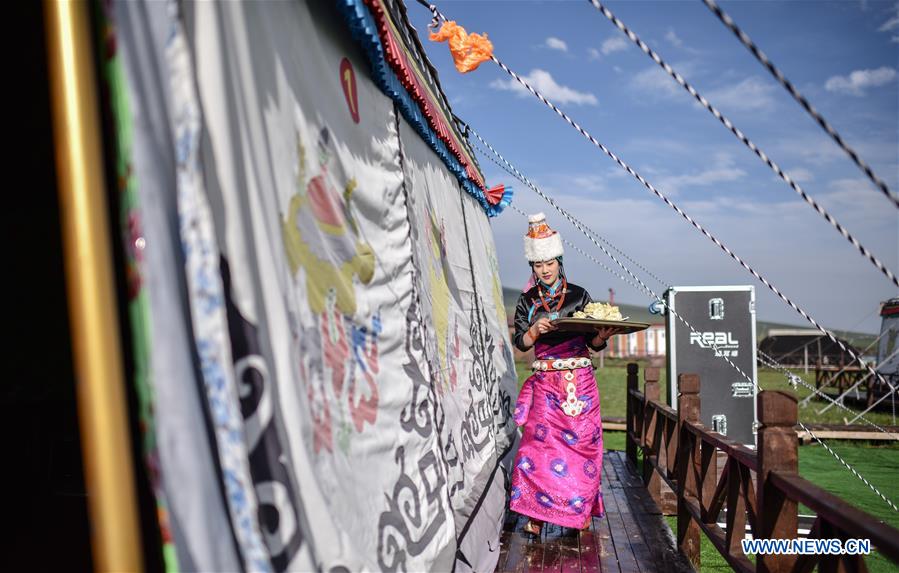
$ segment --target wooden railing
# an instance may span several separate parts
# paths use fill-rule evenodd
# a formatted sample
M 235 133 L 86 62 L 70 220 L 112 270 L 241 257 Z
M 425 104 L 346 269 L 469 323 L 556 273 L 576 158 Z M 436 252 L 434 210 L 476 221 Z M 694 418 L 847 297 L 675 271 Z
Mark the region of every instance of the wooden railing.
M 797 400 L 790 392 L 762 391 L 757 395 L 759 424 L 756 450 L 734 442 L 704 426 L 700 421 L 699 377 L 691 374 L 679 374 L 677 411 L 660 402 L 659 369 L 647 368 L 644 372 L 645 383 L 642 394 L 638 388 L 638 366 L 630 363 L 627 370 L 626 454 L 633 466 L 638 467 L 638 453 L 642 454 L 642 477 L 647 490 L 664 514 L 677 514 L 677 537 L 679 549 L 698 570 L 700 566 L 700 536 L 705 535 L 735 571 L 781 573 L 811 571 L 817 563 L 820 571 L 867 571 L 862 555 L 766 555 L 758 554 L 754 565 L 743 553 L 741 543 L 748 527 L 754 539 L 794 539 L 798 537 L 798 504 L 802 503 L 817 514 L 807 537 L 815 539 L 869 539 L 872 548 L 899 565 L 899 531 L 824 490 L 798 475 Z M 716 524 L 726 506 L 725 529 Z M 665 485 L 673 494 L 665 496 Z M 718 471 L 719 458 L 724 466 Z

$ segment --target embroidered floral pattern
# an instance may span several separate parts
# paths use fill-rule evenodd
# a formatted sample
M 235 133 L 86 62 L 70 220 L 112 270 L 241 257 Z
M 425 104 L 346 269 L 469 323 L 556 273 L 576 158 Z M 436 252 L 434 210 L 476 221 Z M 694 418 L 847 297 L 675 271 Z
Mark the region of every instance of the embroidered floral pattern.
M 525 407 L 522 405 L 516 405 L 514 413 L 514 420 L 516 424 L 520 425 L 524 422 L 525 416 Z
M 568 467 L 565 461 L 560 458 L 556 458 L 551 461 L 550 468 L 553 474 L 558 477 L 566 477 L 568 474 Z
M 526 456 L 522 456 L 519 461 L 517 468 L 526 473 L 534 472 L 535 466 L 532 459 Z
M 584 403 L 584 405 L 581 410 L 581 414 L 585 414 L 592 408 L 592 404 L 593 400 L 587 395 L 578 396 L 578 400 Z
M 546 493 L 538 490 L 535 494 L 536 501 L 542 506 L 547 508 L 551 508 L 555 505 L 550 495 Z
M 583 465 L 583 470 L 585 474 L 591 479 L 596 477 L 598 473 L 596 463 L 592 460 L 586 460 Z
M 575 513 L 580 514 L 584 512 L 585 506 L 585 499 L 579 496 L 570 499 L 568 503 L 569 507 L 571 507 Z
M 548 431 L 545 425 L 541 424 L 536 424 L 535 429 L 534 438 L 541 442 L 545 442 L 546 436 L 547 438 Z
M 569 445 L 574 445 L 578 443 L 579 439 L 577 435 L 574 431 L 570 430 L 563 430 L 561 434 L 562 439 Z

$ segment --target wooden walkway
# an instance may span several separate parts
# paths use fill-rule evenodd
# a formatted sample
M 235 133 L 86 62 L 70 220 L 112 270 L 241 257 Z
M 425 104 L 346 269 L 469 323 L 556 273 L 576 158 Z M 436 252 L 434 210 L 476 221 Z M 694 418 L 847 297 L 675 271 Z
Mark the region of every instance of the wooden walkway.
M 689 562 L 677 551 L 676 542 L 662 515 L 644 488 L 642 482 L 626 463 L 625 452 L 611 451 L 604 455 L 602 481 L 606 515 L 602 518 L 594 518 L 591 530 L 578 531 L 547 524 L 540 539 L 535 539 L 520 531 L 527 519 L 510 512 L 502 537 L 497 572 L 608 573 L 693 572 Z

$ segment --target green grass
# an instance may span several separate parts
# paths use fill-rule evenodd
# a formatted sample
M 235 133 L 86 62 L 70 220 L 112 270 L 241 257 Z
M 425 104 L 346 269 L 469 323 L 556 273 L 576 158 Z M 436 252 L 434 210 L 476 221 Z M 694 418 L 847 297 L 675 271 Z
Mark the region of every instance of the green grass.
M 626 446 L 626 434 L 622 431 L 603 431 L 603 446 L 604 450 L 625 450 Z
M 899 528 L 899 515 L 820 445 L 807 445 L 799 449 L 799 472 L 804 478 L 891 526 Z M 879 489 L 887 498 L 895 502 L 899 499 L 899 444 L 873 446 L 865 442 L 827 441 L 828 446 Z M 605 362 L 605 368 L 596 371 L 603 417 L 625 417 L 626 361 L 612 359 Z M 827 402 L 812 399 L 806 407 L 800 408 L 799 419 L 806 423 L 845 423 L 846 412 L 835 407 L 824 413 L 817 413 Z M 800 400 L 810 393 L 803 388 L 793 389 L 781 373 L 768 369 L 759 369 L 758 382 L 763 389 L 793 391 Z M 731 571 L 729 567 L 708 539 L 703 536 L 701 548 L 702 571 Z M 899 568 L 875 551 L 865 561 L 871 573 L 896 572 Z M 625 433 L 620 431 L 606 431 L 603 435 L 605 450 L 623 450 L 625 446 Z M 866 417 L 880 425 L 893 424 L 891 413 L 875 412 Z M 530 369 L 523 363 L 517 363 L 519 386 L 530 374 Z M 664 403 L 666 394 L 665 371 L 663 367 L 660 378 L 660 393 Z M 672 531 L 676 531 L 676 516 L 666 518 Z M 813 386 L 814 374 L 805 375 L 795 371 Z M 640 362 L 640 388 L 643 386 L 642 372 L 647 363 Z M 810 514 L 810 510 L 801 505 L 799 513 Z

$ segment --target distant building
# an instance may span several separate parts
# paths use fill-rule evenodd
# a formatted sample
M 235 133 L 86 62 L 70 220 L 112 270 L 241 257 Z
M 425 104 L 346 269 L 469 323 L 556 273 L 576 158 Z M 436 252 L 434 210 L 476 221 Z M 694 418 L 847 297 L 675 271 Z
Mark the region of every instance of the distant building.
M 666 332 L 664 323 L 653 324 L 646 330 L 625 335 L 614 336 L 610 341 L 606 351 L 606 357 L 625 358 L 635 358 L 659 356 L 666 356 Z
M 777 363 L 786 366 L 820 365 L 827 366 L 847 364 L 853 360 L 851 355 L 841 349 L 839 345 L 817 330 L 807 329 L 770 329 L 768 335 L 759 344 L 759 351 L 766 354 Z M 837 338 L 845 347 L 857 355 L 860 354 L 859 350 L 845 340 Z

